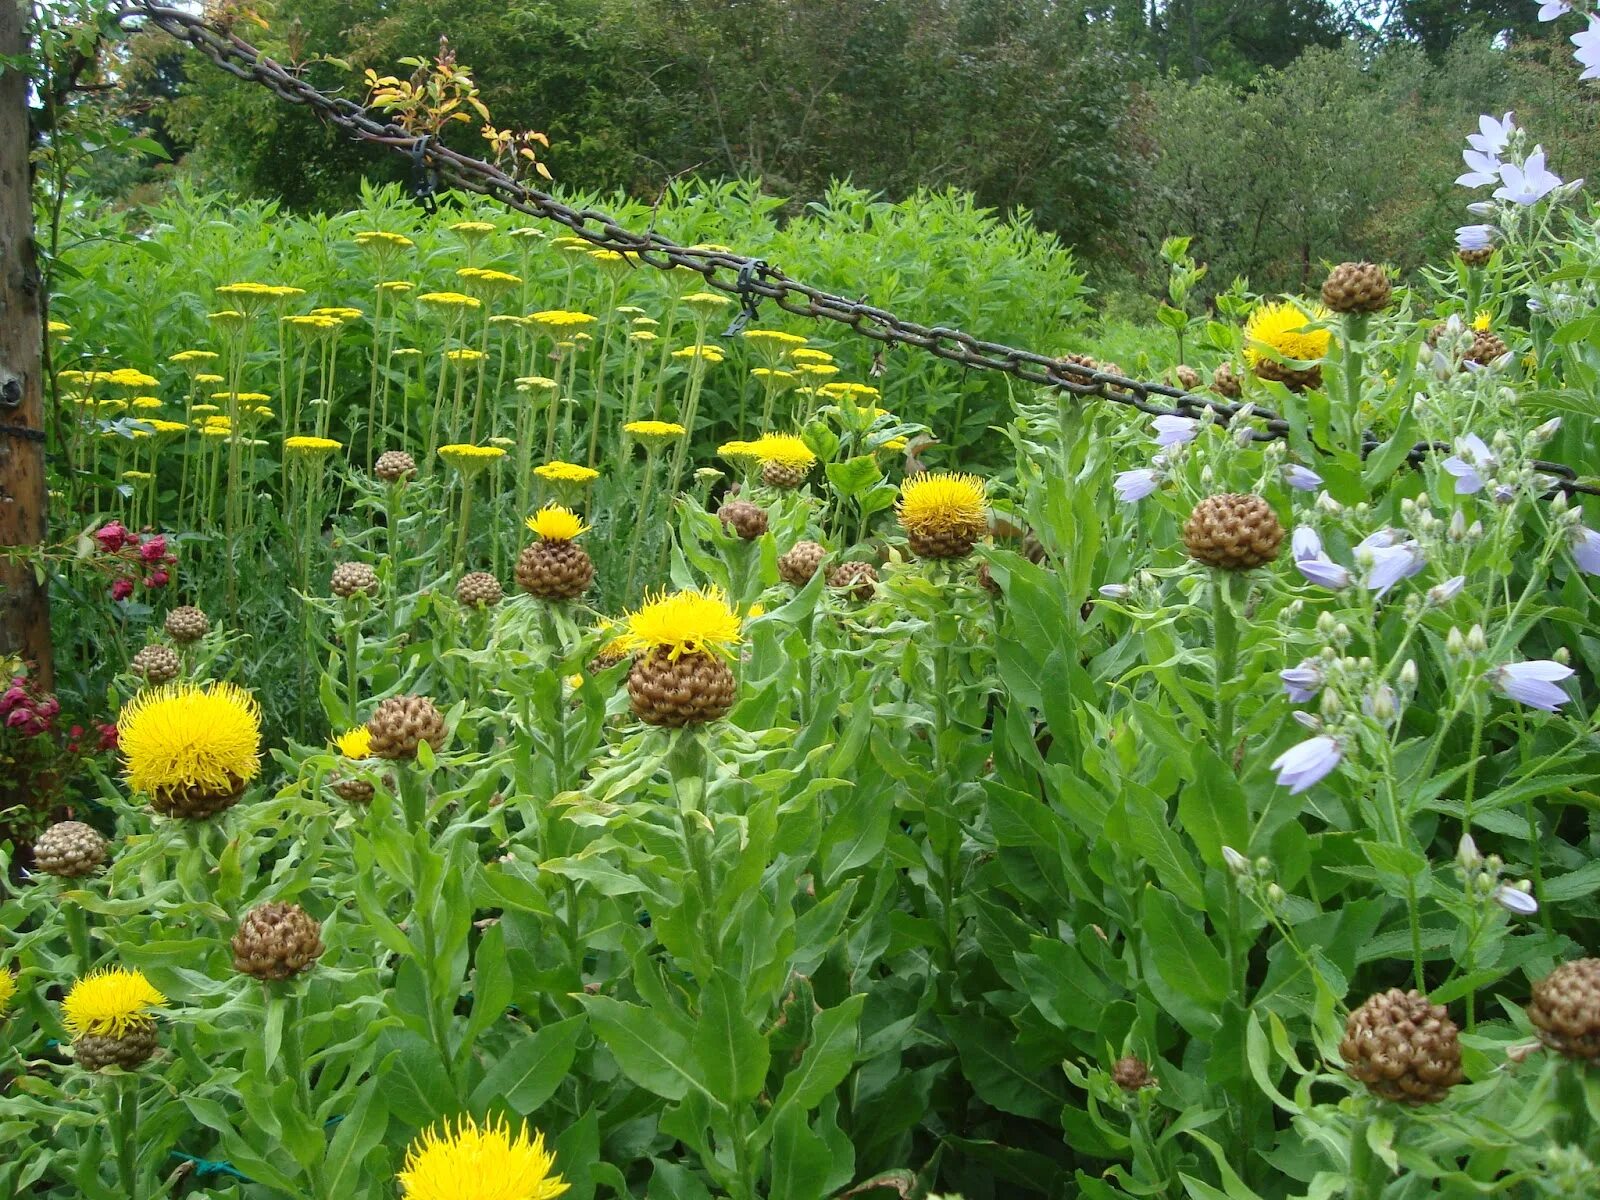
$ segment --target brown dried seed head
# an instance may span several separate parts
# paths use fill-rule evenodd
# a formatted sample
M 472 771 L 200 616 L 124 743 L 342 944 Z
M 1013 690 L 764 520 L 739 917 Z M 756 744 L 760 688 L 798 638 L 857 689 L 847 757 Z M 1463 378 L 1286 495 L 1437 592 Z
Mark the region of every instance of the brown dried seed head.
M 1229 363 L 1222 363 L 1213 371 L 1212 389 L 1226 398 L 1235 399 L 1242 395 L 1242 384 Z
M 1494 253 L 1493 247 L 1470 249 L 1458 249 L 1456 253 L 1459 260 L 1464 264 L 1470 267 L 1477 268 L 1488 264 Z
M 403 451 L 391 450 L 380 455 L 374 467 L 374 475 L 382 481 L 392 483 L 408 480 L 416 475 L 418 469 L 412 455 Z
M 498 579 L 490 572 L 474 571 L 461 576 L 456 588 L 456 599 L 463 608 L 484 608 L 496 606 L 503 597 L 503 589 Z
M 1471 347 L 1464 356 L 1466 360 L 1482 366 L 1487 366 L 1509 352 L 1509 348 L 1503 339 L 1491 331 L 1484 329 L 1475 329 L 1473 343 Z
M 336 796 L 348 803 L 357 804 L 364 804 L 371 801 L 375 793 L 374 785 L 363 779 L 351 777 L 336 779 L 330 785 Z
M 176 678 L 181 673 L 181 658 L 171 647 L 157 643 L 145 646 L 134 655 L 130 662 L 130 670 L 152 686 L 157 686 Z
M 1322 370 L 1320 364 L 1302 368 L 1296 368 L 1261 355 L 1253 365 L 1254 373 L 1263 380 L 1280 382 L 1289 390 L 1298 392 L 1320 388 L 1322 384 Z
M 1458 1031 L 1443 1005 L 1434 1005 L 1416 991 L 1391 990 L 1374 995 L 1350 1014 L 1339 1051 L 1349 1074 L 1380 1098 L 1414 1106 L 1443 1101 L 1450 1087 L 1463 1080 Z
M 88 874 L 100 866 L 107 857 L 107 842 L 97 831 L 88 825 L 77 821 L 63 821 L 52 825 L 42 832 L 34 843 L 33 851 L 36 868 L 43 873 L 62 878 L 74 878 Z
M 284 902 L 267 902 L 253 908 L 243 918 L 231 943 L 235 970 L 262 980 L 284 980 L 309 969 L 324 952 L 320 924 L 296 904 Z
M 828 586 L 850 598 L 860 601 L 870 600 L 875 593 L 880 574 L 871 563 L 853 561 L 840 564 L 828 576 Z
M 590 587 L 594 578 L 593 562 L 585 550 L 574 542 L 542 539 L 527 546 L 519 556 L 514 573 L 517 584 L 532 596 L 548 600 L 571 600 L 582 596 Z
M 1195 507 L 1183 529 L 1184 546 L 1191 557 L 1206 565 L 1230 571 L 1247 570 L 1274 561 L 1285 533 L 1272 507 L 1258 495 L 1226 493 L 1205 498 Z
M 1334 312 L 1362 314 L 1376 312 L 1388 306 L 1392 295 L 1392 286 L 1386 270 L 1380 265 L 1363 262 L 1344 262 L 1333 268 L 1322 286 L 1321 293 L 1324 304 Z
M 779 462 L 766 462 L 762 468 L 761 477 L 764 484 L 777 489 L 786 490 L 798 488 L 804 483 L 807 473 L 807 468 L 787 465 Z
M 186 605 L 174 609 L 166 616 L 165 629 L 169 636 L 181 644 L 191 643 L 205 636 L 209 631 L 209 621 L 205 613 L 197 607 Z
M 755 540 L 767 531 L 769 522 L 767 511 L 749 501 L 733 500 L 723 505 L 718 511 L 718 517 L 725 528 L 730 530 L 744 540 Z
M 1114 1065 L 1111 1073 L 1113 1082 L 1125 1092 L 1136 1092 L 1142 1089 L 1154 1086 L 1156 1082 L 1145 1062 L 1137 1056 L 1129 1054 L 1119 1059 Z
M 374 568 L 367 563 L 347 562 L 336 565 L 330 578 L 330 589 L 335 596 L 349 598 L 359 594 L 376 597 L 380 587 L 378 576 Z
M 724 717 L 734 704 L 736 683 L 731 669 L 720 658 L 705 652 L 690 651 L 673 660 L 666 650 L 657 649 L 635 660 L 628 677 L 628 689 L 632 710 L 641 720 L 656 726 L 677 727 L 701 724 Z
M 780 576 L 788 583 L 797 588 L 802 587 L 812 578 L 826 559 L 828 552 L 825 547 L 814 541 L 799 541 L 787 552 L 778 558 L 777 563 Z
M 374 757 L 397 760 L 408 760 L 414 758 L 420 743 L 427 742 L 436 752 L 444 745 L 447 733 L 444 717 L 429 698 L 412 695 L 399 695 L 387 699 L 380 703 L 367 723 L 371 739 L 370 752 Z
M 1200 373 L 1188 364 L 1179 364 L 1174 373 L 1178 386 L 1187 391 L 1193 391 L 1199 388 L 1201 381 Z
M 1541 1040 L 1545 1045 L 1570 1058 L 1588 1060 L 1600 1059 L 1600 958 L 1584 958 L 1559 965 L 1546 977 L 1533 985 L 1527 1013 Z

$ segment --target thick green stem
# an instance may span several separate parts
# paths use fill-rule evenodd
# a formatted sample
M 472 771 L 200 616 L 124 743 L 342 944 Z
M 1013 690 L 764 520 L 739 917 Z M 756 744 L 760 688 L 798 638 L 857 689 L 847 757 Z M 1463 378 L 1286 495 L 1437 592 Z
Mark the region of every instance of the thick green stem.
M 1216 569 L 1212 574 L 1213 625 L 1213 648 L 1214 734 L 1217 754 L 1225 764 L 1231 762 L 1235 744 L 1235 698 L 1232 688 L 1237 670 L 1238 631 L 1237 616 L 1232 604 L 1235 578 L 1243 580 L 1242 575 Z
M 277 985 L 262 982 L 267 1005 L 281 1004 L 283 1008 L 282 1061 L 285 1076 L 293 1083 L 301 1112 L 308 1121 L 316 1122 L 316 1110 L 312 1097 L 308 1068 L 305 1061 L 302 1034 L 301 999 L 295 983 Z M 307 1169 L 311 1200 L 326 1200 L 326 1188 L 319 1159 L 313 1161 Z
M 1345 1195 L 1346 1200 L 1379 1200 L 1384 1187 L 1384 1174 L 1382 1165 L 1374 1153 L 1368 1140 L 1368 1132 L 1371 1125 L 1371 1116 L 1366 1116 L 1355 1123 L 1351 1135 L 1347 1184 Z
M 362 602 L 358 596 L 342 601 L 344 608 L 344 617 L 342 635 L 346 677 L 348 720 L 352 727 L 360 723 L 359 713 L 360 693 L 359 681 L 361 626 L 359 611 L 356 606 Z

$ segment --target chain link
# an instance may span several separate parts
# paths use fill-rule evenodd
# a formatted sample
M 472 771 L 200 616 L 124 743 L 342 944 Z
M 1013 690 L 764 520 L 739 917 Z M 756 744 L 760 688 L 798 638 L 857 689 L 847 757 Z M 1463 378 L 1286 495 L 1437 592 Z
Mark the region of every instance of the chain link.
M 681 245 L 653 231 L 631 231 L 600 210 L 568 206 L 547 193 L 525 186 L 496 166 L 372 116 L 361 104 L 321 92 L 235 34 L 209 25 L 201 15 L 144 0 L 135 0 L 117 19 L 142 18 L 189 45 L 238 78 L 264 85 L 285 102 L 306 106 L 360 140 L 392 148 L 411 157 L 431 199 L 440 184 L 487 196 L 515 211 L 559 224 L 596 247 L 624 253 L 632 261 L 663 270 L 684 268 L 700 274 L 708 286 L 740 297 L 748 321 L 760 299 L 769 299 L 787 313 L 843 324 L 859 335 L 890 347 L 907 346 L 967 368 L 1000 372 L 1034 385 L 1058 389 L 1083 399 L 1098 398 L 1152 415 L 1198 418 L 1209 412 L 1222 425 L 1238 419 L 1251 421 L 1251 436 L 1260 442 L 1285 438 L 1290 424 L 1274 411 L 1152 381 L 1141 381 L 1079 363 L 980 339 L 957 328 L 918 325 L 872 305 L 811 287 L 763 261 L 720 250 Z M 1551 478 L 1551 491 L 1600 495 L 1600 486 L 1580 482 L 1572 467 L 1540 460 L 1532 465 Z M 1445 446 L 1419 442 L 1406 457 L 1413 466 Z M 1369 441 L 1363 448 L 1368 453 L 1380 443 Z

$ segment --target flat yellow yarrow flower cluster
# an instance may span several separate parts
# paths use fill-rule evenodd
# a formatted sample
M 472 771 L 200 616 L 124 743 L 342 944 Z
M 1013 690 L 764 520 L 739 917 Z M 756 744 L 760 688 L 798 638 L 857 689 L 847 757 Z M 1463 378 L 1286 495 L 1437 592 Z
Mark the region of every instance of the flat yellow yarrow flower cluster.
M 557 460 L 542 464 L 534 468 L 534 474 L 547 481 L 563 483 L 588 484 L 599 477 L 599 471 L 586 466 Z

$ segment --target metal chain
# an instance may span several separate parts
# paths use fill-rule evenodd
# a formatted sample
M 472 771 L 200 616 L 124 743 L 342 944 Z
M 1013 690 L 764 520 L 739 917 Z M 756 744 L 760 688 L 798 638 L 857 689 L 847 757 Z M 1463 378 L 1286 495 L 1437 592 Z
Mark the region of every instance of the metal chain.
M 133 0 L 117 19 L 142 18 L 196 49 L 237 78 L 262 84 L 287 103 L 306 106 L 362 141 L 387 146 L 412 158 L 430 200 L 441 184 L 490 197 L 506 207 L 563 226 L 595 247 L 624 253 L 632 261 L 663 270 L 685 268 L 701 275 L 708 286 L 740 297 L 744 322 L 754 315 L 758 300 L 769 299 L 783 310 L 804 317 L 834 321 L 888 347 L 909 346 L 967 368 L 996 371 L 1036 385 L 1131 407 L 1147 415 L 1198 418 L 1209 412 L 1222 425 L 1238 418 L 1252 422 L 1251 437 L 1262 442 L 1287 437 L 1289 422 L 1259 405 L 1234 403 L 1217 395 L 1191 392 L 1159 382 L 1137 380 L 1085 364 L 984 340 L 958 329 L 914 323 L 878 307 L 809 286 L 765 262 L 725 251 L 681 245 L 651 230 L 629 230 L 603 211 L 568 206 L 547 193 L 526 186 L 493 165 L 374 117 L 365 107 L 346 98 L 327 96 L 235 34 L 208 24 L 203 16 L 146 0 Z M 1579 482 L 1576 470 L 1561 464 L 1535 460 L 1534 469 L 1552 477 L 1551 491 L 1600 495 L 1600 486 Z M 1442 447 L 1419 442 L 1406 457 L 1414 466 Z

